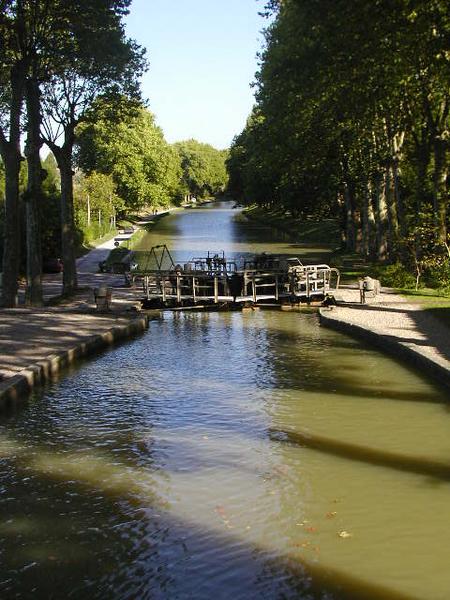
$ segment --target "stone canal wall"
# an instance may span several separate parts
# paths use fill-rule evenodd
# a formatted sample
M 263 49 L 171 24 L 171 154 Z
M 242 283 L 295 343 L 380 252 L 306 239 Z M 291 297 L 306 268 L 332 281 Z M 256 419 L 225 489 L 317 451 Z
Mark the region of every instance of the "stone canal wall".
M 320 313 L 320 321 L 322 325 L 366 341 L 394 357 L 405 361 L 436 380 L 450 390 L 450 363 L 448 351 L 448 332 L 444 331 L 440 325 L 422 311 L 416 314 L 418 307 L 408 309 L 408 305 L 404 304 L 403 309 L 397 305 L 391 310 L 385 305 L 360 306 L 356 311 L 346 307 L 321 308 Z
M 32 315 L 38 323 L 28 327 L 22 345 L 21 340 L 21 327 L 14 321 L 14 315 L 11 310 L 12 316 L 8 321 L 8 313 L 3 314 L 2 327 L 6 327 L 7 332 L 10 337 L 10 356 L 0 355 L 3 377 L 0 383 L 0 410 L 11 408 L 25 399 L 35 387 L 50 379 L 64 368 L 79 360 L 144 332 L 148 326 L 149 318 L 145 315 L 132 318 L 123 318 L 119 319 L 82 315 L 67 314 L 51 315 L 50 319 L 39 319 L 43 314 L 24 315 L 29 319 Z M 23 368 L 23 363 L 31 358 L 31 362 Z M 39 346 L 39 336 L 42 340 Z M 53 351 L 46 354 L 49 349 Z

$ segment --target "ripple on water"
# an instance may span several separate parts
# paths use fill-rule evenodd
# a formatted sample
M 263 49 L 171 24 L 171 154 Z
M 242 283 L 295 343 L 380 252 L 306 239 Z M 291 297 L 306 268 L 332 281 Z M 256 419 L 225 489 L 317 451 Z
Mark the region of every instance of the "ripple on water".
M 450 524 L 445 517 L 450 499 L 449 477 L 444 474 L 449 455 L 449 410 L 440 391 L 407 369 L 344 336 L 319 328 L 316 315 L 260 312 L 244 314 L 166 314 L 163 320 L 151 322 L 147 334 L 83 365 L 35 397 L 23 411 L 2 421 L 0 428 L 0 484 L 4 522 L 0 527 L 3 566 L 0 590 L 5 597 L 25 597 L 33 587 L 37 594 L 121 598 L 254 598 L 346 598 L 351 591 L 358 598 L 447 598 L 450 582 L 447 566 Z

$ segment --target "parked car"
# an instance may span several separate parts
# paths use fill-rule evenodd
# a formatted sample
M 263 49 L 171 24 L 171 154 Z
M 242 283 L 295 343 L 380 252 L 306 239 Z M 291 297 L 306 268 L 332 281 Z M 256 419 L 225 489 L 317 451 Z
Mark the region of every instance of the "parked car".
M 61 273 L 63 270 L 63 263 L 61 259 L 59 258 L 48 258 L 43 261 L 43 272 L 46 273 Z

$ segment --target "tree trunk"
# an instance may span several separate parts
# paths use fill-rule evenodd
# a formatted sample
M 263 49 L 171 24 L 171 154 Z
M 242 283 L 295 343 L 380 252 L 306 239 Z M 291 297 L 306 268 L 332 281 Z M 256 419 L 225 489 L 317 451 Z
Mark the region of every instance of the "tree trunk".
M 77 277 L 75 253 L 74 224 L 73 193 L 73 175 L 71 161 L 66 156 L 60 169 L 61 181 L 61 225 L 63 269 L 63 294 L 68 295 L 73 294 L 77 287 Z
M 446 164 L 446 152 L 447 148 L 445 140 L 435 139 L 433 148 L 434 152 L 433 194 L 433 207 L 436 230 L 436 240 L 444 246 L 447 242 L 447 231 L 446 222 L 448 197 L 447 186 L 447 180 L 448 168 Z
M 10 151 L 2 153 L 5 169 L 5 202 L 3 264 L 2 285 L 2 305 L 5 307 L 13 308 L 18 306 L 18 280 L 20 268 L 20 235 L 21 231 L 20 220 L 19 177 L 21 159 L 20 155 L 14 148 L 10 147 Z
M 428 170 L 431 158 L 431 151 L 430 144 L 428 143 L 426 134 L 422 132 L 422 141 L 414 137 L 414 160 L 417 182 L 415 192 L 415 201 L 416 207 L 414 223 L 418 225 L 422 217 L 423 205 L 428 198 L 427 179 Z
M 398 244 L 398 235 L 399 229 L 395 193 L 395 187 L 393 175 L 392 165 L 388 164 L 386 168 L 385 179 L 385 194 L 388 229 L 388 252 L 390 258 L 394 258 L 396 255 Z
M 362 200 L 362 209 L 361 213 L 362 219 L 362 254 L 366 257 L 370 256 L 371 250 L 371 237 L 373 221 L 373 213 L 371 203 L 371 189 L 370 182 L 366 180 L 365 188 Z
M 87 194 L 87 227 L 90 227 L 91 223 L 91 213 L 90 200 L 90 196 L 91 195 Z
M 405 208 L 402 195 L 400 189 L 399 163 L 396 158 L 392 164 L 393 190 L 397 214 L 399 230 L 402 237 L 406 236 L 407 232 L 407 226 L 406 219 Z
M 63 295 L 72 295 L 77 287 L 77 277 L 75 251 L 75 234 L 73 196 L 73 177 L 72 164 L 73 132 L 66 131 L 65 141 L 62 147 L 58 146 L 49 140 L 46 140 L 56 159 L 60 173 L 61 181 L 61 242 L 63 265 Z
M 398 227 L 400 235 L 403 239 L 407 234 L 407 227 L 405 209 L 402 196 L 400 192 L 400 174 L 399 165 L 402 159 L 402 149 L 405 138 L 405 131 L 401 131 L 393 136 L 392 141 L 392 158 L 391 162 L 392 178 L 392 190 L 397 217 Z
M 26 85 L 27 125 L 27 137 L 25 153 L 27 159 L 28 175 L 27 191 L 25 196 L 26 204 L 26 250 L 27 262 L 26 271 L 27 279 L 26 302 L 34 307 L 43 305 L 42 286 L 42 259 L 40 214 L 42 197 L 42 169 L 39 151 L 42 145 L 40 134 L 40 93 L 37 81 L 29 78 Z
M 352 197 L 350 189 L 347 183 L 345 183 L 343 196 L 344 196 L 345 223 L 346 239 L 346 250 L 351 252 L 355 251 L 356 247 L 356 227 L 354 211 Z
M 19 182 L 20 164 L 22 159 L 20 145 L 20 121 L 22 109 L 26 69 L 26 64 L 21 60 L 11 71 L 10 81 L 11 87 L 11 96 L 9 116 L 9 141 L 1 128 L 0 130 L 0 149 L 5 169 L 5 207 L 4 230 L 3 267 L 2 282 L 2 306 L 7 307 L 16 307 L 18 303 L 18 280 L 20 269 L 20 213 Z
M 380 172 L 376 177 L 375 184 L 374 207 L 376 231 L 376 252 L 378 260 L 385 261 L 388 257 L 387 234 L 387 211 L 385 193 L 384 177 Z

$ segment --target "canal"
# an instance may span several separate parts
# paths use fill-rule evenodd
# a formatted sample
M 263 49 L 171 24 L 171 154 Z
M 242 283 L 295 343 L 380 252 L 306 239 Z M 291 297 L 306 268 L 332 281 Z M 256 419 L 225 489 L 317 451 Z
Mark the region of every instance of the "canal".
M 166 312 L 150 323 L 148 333 L 66 372 L 60 379 L 34 395 L 26 406 L 0 420 L 0 487 L 2 516 L 0 524 L 0 598 L 209 599 L 399 599 L 442 600 L 450 598 L 449 552 L 450 548 L 450 407 L 444 391 L 412 370 L 353 339 L 320 327 L 316 313 L 260 311 L 237 313 Z M 167 242 L 180 262 L 211 249 L 237 255 L 264 250 L 323 257 L 327 248 L 300 248 L 268 231 L 236 222 L 229 203 L 182 212 L 161 220 L 144 244 Z

